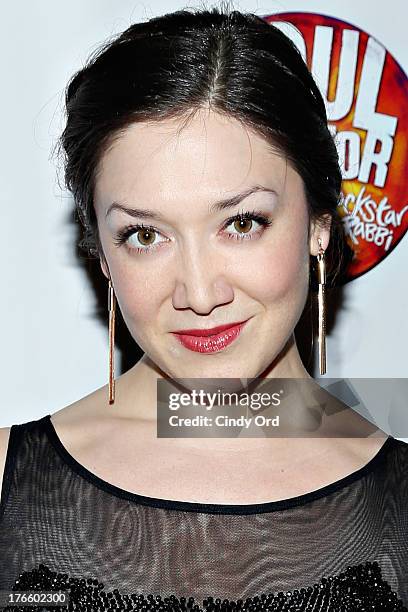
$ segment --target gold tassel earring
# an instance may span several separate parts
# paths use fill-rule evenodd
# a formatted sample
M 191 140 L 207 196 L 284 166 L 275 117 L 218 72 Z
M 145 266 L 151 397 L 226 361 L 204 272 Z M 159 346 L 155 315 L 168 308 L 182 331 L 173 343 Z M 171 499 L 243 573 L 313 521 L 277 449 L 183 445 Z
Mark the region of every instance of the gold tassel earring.
M 319 287 L 318 288 L 318 337 L 319 359 L 319 365 L 320 375 L 325 374 L 326 372 L 326 323 L 325 300 L 326 269 L 325 266 L 325 252 L 322 246 L 321 238 L 318 238 L 319 250 L 317 257 L 318 266 L 317 271 Z
M 109 400 L 109 404 L 113 404 L 115 399 L 115 390 L 114 367 L 114 356 L 115 334 L 115 309 L 116 303 L 114 289 L 110 278 L 109 277 L 108 296 L 109 326 L 109 383 L 108 387 Z

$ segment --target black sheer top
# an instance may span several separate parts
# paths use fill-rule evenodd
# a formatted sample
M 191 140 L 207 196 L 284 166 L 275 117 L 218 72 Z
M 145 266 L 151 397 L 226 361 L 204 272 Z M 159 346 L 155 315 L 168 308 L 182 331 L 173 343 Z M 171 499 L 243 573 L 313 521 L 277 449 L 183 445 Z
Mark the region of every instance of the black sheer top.
M 128 492 L 99 478 L 76 461 L 64 447 L 48 415 L 37 420 L 11 426 L 0 504 L 0 589 L 10 591 L 65 591 L 69 596 L 69 605 L 59 608 L 38 602 L 36 606 L 5 606 L 10 612 L 42 610 L 131 610 L 168 612 L 289 611 L 408 611 L 408 444 L 389 436 L 376 455 L 362 468 L 331 484 L 309 493 L 283 500 L 257 504 L 241 505 L 208 504 L 160 499 Z

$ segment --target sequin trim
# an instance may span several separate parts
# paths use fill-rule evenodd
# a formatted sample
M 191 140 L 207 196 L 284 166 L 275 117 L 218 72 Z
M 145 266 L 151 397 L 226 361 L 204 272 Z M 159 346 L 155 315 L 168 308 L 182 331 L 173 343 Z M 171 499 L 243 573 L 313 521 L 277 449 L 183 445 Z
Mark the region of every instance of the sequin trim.
M 308 587 L 294 590 L 265 593 L 244 599 L 233 600 L 217 598 L 209 596 L 199 605 L 194 597 L 178 597 L 174 595 L 164 596 L 140 593 L 123 594 L 117 589 L 106 592 L 103 583 L 93 577 L 83 578 L 70 576 L 66 573 L 59 573 L 42 564 L 30 571 L 24 571 L 15 582 L 11 590 L 66 590 L 70 596 L 69 607 L 9 606 L 3 609 L 8 612 L 66 611 L 95 612 L 116 610 L 144 612 L 308 612 L 392 612 L 397 611 L 408 612 L 408 609 L 382 576 L 380 567 L 377 561 L 366 563 L 348 567 L 339 574 L 321 578 L 320 582 Z

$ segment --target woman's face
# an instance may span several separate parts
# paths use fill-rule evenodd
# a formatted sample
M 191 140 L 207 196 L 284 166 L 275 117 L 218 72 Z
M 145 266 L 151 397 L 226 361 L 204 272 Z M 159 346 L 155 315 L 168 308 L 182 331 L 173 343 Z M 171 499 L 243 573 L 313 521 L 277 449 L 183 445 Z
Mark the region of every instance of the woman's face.
M 301 178 L 280 155 L 273 153 L 264 139 L 246 129 L 237 121 L 202 111 L 180 130 L 180 120 L 132 124 L 105 153 L 101 160 L 97 176 L 94 201 L 101 241 L 107 264 L 101 260 L 104 276 L 111 276 L 117 300 L 127 326 L 136 342 L 161 370 L 173 378 L 251 378 L 259 376 L 282 351 L 302 313 L 307 295 L 309 280 L 309 255 L 318 253 L 317 237 L 322 237 L 323 248 L 327 248 L 328 232 L 312 227 L 308 240 L 308 211 Z M 172 332 L 176 330 L 209 328 L 247 320 L 237 337 L 228 346 L 222 343 L 210 352 L 200 352 L 186 347 Z M 222 206 L 218 203 L 255 187 L 261 188 L 231 206 Z M 117 245 L 118 234 L 132 225 L 125 241 Z M 236 215 L 255 212 L 256 218 L 230 219 Z M 115 207 L 111 208 L 113 202 L 129 209 L 130 213 Z M 139 224 L 153 228 L 147 232 Z M 137 216 L 135 209 L 146 211 Z

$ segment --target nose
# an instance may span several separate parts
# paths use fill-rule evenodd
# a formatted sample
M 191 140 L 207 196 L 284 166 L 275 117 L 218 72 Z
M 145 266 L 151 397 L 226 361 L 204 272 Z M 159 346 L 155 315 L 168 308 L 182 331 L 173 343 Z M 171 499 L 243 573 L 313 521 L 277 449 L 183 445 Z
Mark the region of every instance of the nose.
M 196 313 L 202 315 L 209 315 L 215 307 L 230 303 L 234 297 L 233 287 L 227 278 L 227 267 L 224 261 L 220 259 L 219 254 L 196 242 L 180 254 L 180 260 L 177 272 L 172 300 L 174 308 L 179 309 L 191 308 Z

